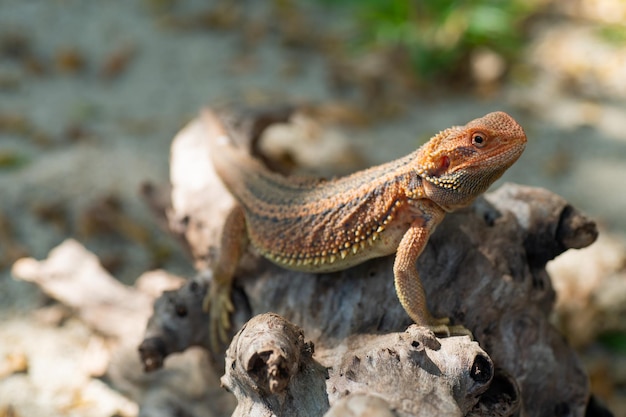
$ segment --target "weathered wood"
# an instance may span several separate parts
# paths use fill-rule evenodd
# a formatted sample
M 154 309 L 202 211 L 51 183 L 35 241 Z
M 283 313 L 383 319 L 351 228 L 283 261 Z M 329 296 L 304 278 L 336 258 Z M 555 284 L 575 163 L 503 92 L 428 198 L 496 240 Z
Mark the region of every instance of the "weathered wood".
M 276 415 L 295 416 L 321 416 L 328 408 L 325 381 L 327 373 L 326 369 L 312 359 L 313 349 L 311 343 L 306 343 L 301 330 L 277 315 L 269 314 L 253 317 L 235 337 L 227 353 L 226 364 L 226 373 L 221 380 L 223 385 L 236 395 L 239 403 L 232 417 L 256 417 Z
M 536 416 L 550 414 L 584 416 L 589 394 L 588 381 L 581 364 L 572 350 L 548 321 L 554 302 L 555 294 L 545 268 L 545 263 L 567 249 L 583 247 L 593 242 L 597 234 L 595 225 L 558 196 L 541 189 L 506 184 L 497 191 L 479 199 L 468 209 L 447 216 L 433 236 L 417 264 L 428 298 L 429 307 L 435 316 L 449 316 L 454 323 L 463 324 L 472 331 L 476 340 L 489 355 L 497 371 L 492 387 L 469 414 L 474 415 L 509 415 Z M 411 324 L 395 295 L 392 272 L 393 257 L 376 259 L 342 272 L 314 275 L 283 270 L 251 252 L 239 267 L 236 284 L 240 291 L 235 299 L 237 312 L 233 330 L 237 330 L 248 317 L 271 311 L 277 313 L 299 326 L 316 347 L 315 359 L 335 372 L 343 366 L 342 360 L 355 354 L 355 347 L 345 341 L 360 335 L 402 332 Z M 232 205 L 232 199 L 210 170 L 206 134 L 199 125 L 195 125 L 192 140 L 177 138 L 173 146 L 172 161 L 173 169 L 186 163 L 185 155 L 193 154 L 199 168 L 188 177 L 173 181 L 173 200 L 189 202 L 186 206 L 175 204 L 169 218 L 187 220 L 179 222 L 201 270 L 211 267 L 209 254 L 217 253 L 225 206 Z M 163 345 L 176 346 L 177 351 L 192 343 L 194 332 L 206 332 L 206 322 L 201 314 L 178 330 L 164 321 L 160 324 L 169 331 L 151 330 L 152 337 L 163 337 Z M 416 392 L 425 388 L 371 374 L 366 385 L 372 395 L 381 392 Z M 318 404 L 338 402 L 344 395 L 334 393 L 327 398 L 321 395 Z M 455 405 L 447 401 L 438 408 L 439 415 L 455 415 L 444 412 Z M 431 368 L 439 373 L 451 363 L 445 362 Z M 184 139 L 193 144 L 193 149 L 181 150 Z M 409 406 L 404 412 L 413 415 L 415 409 Z M 259 394 L 263 402 L 269 399 L 266 395 Z M 397 401 L 412 401 L 410 396 Z M 204 185 L 190 188 L 191 183 Z M 438 378 L 433 378 L 433 391 Z M 468 409 L 458 408 L 464 415 Z
M 16 278 L 34 283 L 45 293 L 66 306 L 92 330 L 94 339 L 105 339 L 97 359 L 75 358 L 80 361 L 88 362 L 88 375 L 84 375 L 85 380 L 91 377 L 103 378 L 112 387 L 141 406 L 141 416 L 162 417 L 175 415 L 192 416 L 225 416 L 234 408 L 232 397 L 218 387 L 218 375 L 207 359 L 205 351 L 198 349 L 189 349 L 189 344 L 180 349 L 187 351 L 168 360 L 167 371 L 145 374 L 137 353 L 137 348 L 149 317 L 152 313 L 152 304 L 157 296 L 180 287 L 184 280 L 162 271 L 145 272 L 132 287 L 123 285 L 104 270 L 96 257 L 76 241 L 69 239 L 51 251 L 47 259 L 40 261 L 30 258 L 22 258 L 13 265 L 12 273 Z M 148 356 L 144 362 L 144 367 L 157 367 Z M 170 324 L 175 323 L 176 316 L 174 310 L 166 321 Z M 159 310 L 158 317 L 167 316 L 171 312 Z M 177 327 L 177 331 L 183 331 L 182 327 Z
M 108 273 L 100 264 L 98 258 L 73 239 L 68 239 L 50 252 L 49 258 L 41 262 L 31 258 L 22 258 L 15 263 L 12 270 L 13 275 L 19 279 L 37 284 L 46 294 L 74 310 L 83 321 L 103 335 L 121 339 L 131 338 L 131 344 L 137 340 L 137 335 L 142 333 L 145 322 L 149 316 L 153 299 L 145 293 L 122 284 Z
M 293 324 L 274 314 L 264 314 L 252 318 L 235 337 L 227 352 L 226 373 L 222 380 L 223 385 L 236 395 L 239 402 L 233 416 L 320 416 L 330 408 L 330 404 L 350 395 L 361 394 L 383 399 L 387 411 L 395 410 L 398 416 L 462 416 L 472 409 L 481 394 L 486 391 L 493 376 L 493 365 L 485 352 L 467 337 L 452 337 L 438 341 L 429 330 L 412 325 L 406 332 L 383 335 L 355 335 L 324 354 L 323 365 L 314 359 L 312 344 L 305 343 L 302 331 Z M 339 405 L 328 415 L 336 415 L 343 406 Z

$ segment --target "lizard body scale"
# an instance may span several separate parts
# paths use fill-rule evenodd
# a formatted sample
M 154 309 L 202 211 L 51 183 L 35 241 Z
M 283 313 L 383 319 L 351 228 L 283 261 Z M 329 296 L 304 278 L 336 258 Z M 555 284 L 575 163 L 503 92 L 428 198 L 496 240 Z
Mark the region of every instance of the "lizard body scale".
M 248 242 L 265 257 L 284 268 L 312 272 L 330 272 L 345 269 L 370 259 L 396 253 L 394 272 L 396 292 L 403 307 L 416 324 L 449 334 L 452 329 L 447 319 L 434 319 L 426 307 L 426 298 L 415 265 L 431 234 L 446 213 L 468 205 L 506 171 L 519 157 L 525 148 L 526 137 L 520 125 L 505 112 L 494 112 L 463 125 L 441 131 L 420 148 L 405 157 L 340 178 L 326 181 L 285 177 L 270 171 L 245 151 L 232 144 L 218 119 L 209 111 L 204 111 L 203 117 L 212 137 L 212 159 L 217 174 L 239 203 L 226 220 L 220 256 L 214 268 L 214 280 L 205 301 L 215 337 L 225 340 L 231 311 L 230 290 L 235 267 Z

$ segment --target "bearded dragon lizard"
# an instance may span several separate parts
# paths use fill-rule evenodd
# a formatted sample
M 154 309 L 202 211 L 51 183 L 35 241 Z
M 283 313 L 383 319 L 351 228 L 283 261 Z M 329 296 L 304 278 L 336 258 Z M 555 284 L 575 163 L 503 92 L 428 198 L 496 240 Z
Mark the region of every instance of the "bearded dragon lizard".
M 273 263 L 288 269 L 319 273 L 343 270 L 372 258 L 395 254 L 393 271 L 396 291 L 400 302 L 409 316 L 417 325 L 426 326 L 436 333 L 453 334 L 468 334 L 462 326 L 450 326 L 447 318 L 433 318 L 427 307 L 425 293 L 416 268 L 416 261 L 424 249 L 431 234 L 447 213 L 467 206 L 507 170 L 522 154 L 527 140 L 523 128 L 505 112 L 494 112 L 465 124 L 443 130 L 414 152 L 402 158 L 340 178 L 326 181 L 288 178 L 269 171 L 257 160 L 231 142 L 224 128 L 211 111 L 205 110 L 202 117 L 212 139 L 212 159 L 217 174 L 239 204 L 228 216 L 224 227 L 221 252 L 213 272 L 213 281 L 205 300 L 205 308 L 209 313 L 211 330 L 215 339 L 226 341 L 233 307 L 231 300 L 231 285 L 238 260 L 249 243 Z

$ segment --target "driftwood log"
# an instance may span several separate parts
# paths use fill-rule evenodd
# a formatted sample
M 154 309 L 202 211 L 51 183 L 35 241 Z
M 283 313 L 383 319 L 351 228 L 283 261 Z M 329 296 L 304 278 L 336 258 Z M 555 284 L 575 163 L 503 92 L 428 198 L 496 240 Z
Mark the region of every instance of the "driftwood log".
M 448 215 L 437 229 L 417 264 L 427 294 L 429 306 L 435 316 L 447 316 L 471 330 L 477 344 L 464 337 L 439 339 L 414 326 L 398 302 L 393 285 L 392 257 L 376 259 L 345 271 L 329 274 L 309 274 L 283 270 L 250 251 L 237 270 L 233 332 L 242 328 L 226 353 L 226 373 L 221 382 L 236 395 L 239 403 L 234 415 L 283 416 L 360 415 L 519 416 L 585 416 L 590 395 L 587 377 L 575 353 L 548 320 L 556 297 L 544 264 L 566 250 L 586 247 L 597 238 L 596 225 L 558 196 L 542 189 L 506 184 L 464 210 Z M 206 316 L 200 304 L 211 277 L 210 267 L 217 254 L 224 217 L 234 201 L 211 170 L 206 126 L 195 120 L 174 139 L 171 162 L 172 200 L 167 216 L 172 229 L 188 244 L 200 273 L 177 291 L 169 291 L 157 301 L 140 350 L 146 371 L 160 368 L 166 356 L 194 345 L 209 347 Z
M 134 286 L 123 285 L 113 277 L 101 266 L 97 257 L 75 240 L 69 238 L 50 252 L 47 259 L 40 261 L 30 258 L 22 258 L 13 265 L 12 273 L 15 278 L 36 284 L 45 294 L 57 300 L 60 304 L 45 308 L 38 314 L 45 314 L 59 320 L 70 315 L 77 317 L 92 331 L 92 339 L 101 341 L 102 348 L 85 349 L 84 357 L 75 359 L 83 364 L 69 380 L 80 377 L 87 381 L 91 378 L 105 380 L 109 386 L 140 406 L 140 417 L 202 416 L 219 417 L 230 414 L 234 406 L 234 401 L 219 385 L 219 376 L 206 358 L 206 352 L 199 349 L 187 349 L 184 353 L 170 359 L 166 371 L 146 374 L 136 354 L 146 323 L 152 312 L 152 305 L 157 297 L 182 285 L 183 279 L 161 271 L 146 272 L 138 278 Z M 137 416 L 130 411 L 118 414 L 125 416 Z M 121 407 L 119 401 L 108 406 Z M 56 375 L 67 379 L 68 375 Z M 56 309 L 52 313 L 46 309 Z

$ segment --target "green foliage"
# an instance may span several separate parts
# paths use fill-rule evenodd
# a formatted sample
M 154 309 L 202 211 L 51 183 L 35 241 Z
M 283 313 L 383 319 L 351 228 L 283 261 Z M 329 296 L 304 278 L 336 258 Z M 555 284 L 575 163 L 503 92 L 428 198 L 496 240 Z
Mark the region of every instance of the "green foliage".
M 611 44 L 617 46 L 622 46 L 626 45 L 626 25 L 606 25 L 602 26 L 598 29 L 598 33 L 601 38 L 602 39 Z
M 432 78 L 438 75 L 447 75 L 454 74 L 454 70 L 463 64 L 473 49 L 480 47 L 490 48 L 508 59 L 513 58 L 519 50 L 523 40 L 523 23 L 540 5 L 538 0 L 365 0 L 317 0 L 331 7 L 341 7 L 352 12 L 357 24 L 357 35 L 355 41 L 358 46 L 366 48 L 403 48 L 408 53 L 417 72 L 422 78 Z
M 599 337 L 599 342 L 604 346 L 612 351 L 617 353 L 626 354 L 626 333 L 620 332 L 611 332 L 603 334 Z
M 16 169 L 22 167 L 28 163 L 28 158 L 14 151 L 8 150 L 0 150 L 0 170 L 11 169 Z

